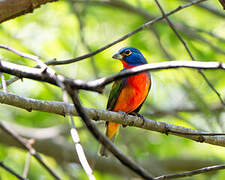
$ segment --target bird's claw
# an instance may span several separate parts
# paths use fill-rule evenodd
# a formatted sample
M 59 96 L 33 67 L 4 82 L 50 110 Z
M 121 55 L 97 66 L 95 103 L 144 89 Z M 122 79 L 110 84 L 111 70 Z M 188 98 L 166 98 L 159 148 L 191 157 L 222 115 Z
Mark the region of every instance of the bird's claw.
M 118 113 L 122 114 L 125 119 L 127 115 L 128 114 L 122 111 L 118 111 Z M 125 128 L 128 126 L 123 124 L 122 123 L 122 127 Z
M 131 115 L 136 116 L 142 119 L 143 121 L 142 125 L 143 127 L 145 123 L 145 119 L 143 115 L 136 112 L 132 112 L 128 114 Z
M 140 114 L 136 112 L 132 112 L 128 114 L 130 115 L 137 116 L 137 117 L 144 118 L 143 115 Z
M 170 131 L 170 130 L 166 124 L 165 123 L 163 134 L 164 132 L 167 136 L 168 134 Z

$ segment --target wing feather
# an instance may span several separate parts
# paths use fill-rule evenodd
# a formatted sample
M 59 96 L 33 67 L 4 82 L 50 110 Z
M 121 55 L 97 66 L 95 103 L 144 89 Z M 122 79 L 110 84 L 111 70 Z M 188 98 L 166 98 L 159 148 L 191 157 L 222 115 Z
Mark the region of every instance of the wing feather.
M 113 111 L 111 110 L 113 110 L 115 106 L 119 96 L 121 92 L 121 91 L 125 85 L 126 83 L 126 79 L 122 79 L 122 80 L 115 81 L 111 89 L 107 105 L 107 110 Z

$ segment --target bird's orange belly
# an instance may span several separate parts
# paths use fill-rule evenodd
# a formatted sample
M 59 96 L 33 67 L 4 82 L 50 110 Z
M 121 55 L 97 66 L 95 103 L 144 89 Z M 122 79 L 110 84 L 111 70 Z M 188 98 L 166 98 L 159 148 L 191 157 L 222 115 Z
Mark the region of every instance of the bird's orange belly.
M 133 111 L 139 107 L 145 99 L 148 94 L 149 88 L 151 82 L 146 73 L 141 73 L 141 74 L 130 77 L 127 84 L 122 90 L 114 108 L 113 111 L 122 111 L 128 113 L 132 112 Z

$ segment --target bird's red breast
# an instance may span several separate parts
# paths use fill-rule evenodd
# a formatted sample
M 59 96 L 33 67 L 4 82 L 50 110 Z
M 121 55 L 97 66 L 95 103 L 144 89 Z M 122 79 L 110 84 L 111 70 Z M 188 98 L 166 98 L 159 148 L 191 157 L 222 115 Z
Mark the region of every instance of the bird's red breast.
M 147 73 L 142 73 L 128 78 L 128 82 L 126 86 L 122 89 L 117 101 L 117 102 L 113 110 L 114 111 L 122 111 L 128 113 L 132 112 L 133 111 L 139 107 L 145 99 L 148 94 L 149 88 L 151 83 L 149 77 Z
M 143 102 L 147 96 L 151 83 L 148 73 L 141 73 L 127 78 L 127 82 L 126 84 L 122 89 L 115 105 L 113 109 L 112 110 L 116 112 L 118 111 L 122 111 L 128 113 L 132 112 L 138 108 Z M 109 124 L 108 122 L 107 132 L 107 136 L 111 139 L 118 130 L 120 125 L 121 124 L 111 122 Z M 122 61 L 124 68 L 130 69 L 131 68 L 136 67 L 134 66 L 128 66 L 126 62 Z

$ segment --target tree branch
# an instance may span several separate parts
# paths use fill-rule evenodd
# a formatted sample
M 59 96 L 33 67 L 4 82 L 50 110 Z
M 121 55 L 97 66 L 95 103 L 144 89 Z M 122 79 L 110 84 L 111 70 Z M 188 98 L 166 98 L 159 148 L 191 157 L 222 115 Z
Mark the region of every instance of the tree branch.
M 152 63 L 151 64 L 141 65 L 137 67 L 127 70 L 121 72 L 117 74 L 109 76 L 108 77 L 95 80 L 89 82 L 89 85 L 92 85 L 98 87 L 104 86 L 116 80 L 118 80 L 129 76 L 138 74 L 138 73 L 156 70 L 169 69 L 181 68 L 181 67 L 197 69 L 225 69 L 225 63 L 216 62 L 210 61 L 212 62 L 191 61 L 172 61 L 168 62 Z
M 199 169 L 196 169 L 192 171 L 182 172 L 184 173 L 178 173 L 166 175 L 160 176 L 155 178 L 155 180 L 170 179 L 172 179 L 184 177 L 191 176 L 203 173 L 219 170 L 225 169 L 225 165 L 214 165 L 216 166 L 212 166 Z
M 80 141 L 80 138 L 77 130 L 75 124 L 72 113 L 71 112 L 69 106 L 69 101 L 67 93 L 64 85 L 61 83 L 59 84 L 62 84 L 61 87 L 63 96 L 63 100 L 66 105 L 65 108 L 66 112 L 69 116 L 71 121 L 71 127 L 70 131 L 72 139 L 74 143 L 75 147 L 80 163 L 83 168 L 89 179 L 90 180 L 96 180 L 95 176 L 93 175 L 93 171 L 88 162 L 84 151 Z
M 54 61 L 50 61 L 47 63 L 45 64 L 50 65 L 59 65 L 73 63 L 81 60 L 84 59 L 88 58 L 97 54 L 120 42 L 126 39 L 140 31 L 147 28 L 157 22 L 165 18 L 166 17 L 160 16 L 162 17 L 158 17 L 144 24 L 138 28 L 131 32 L 125 35 L 113 42 L 108 44 L 97 50 L 87 54 L 71 59 L 66 60 Z M 171 11 L 164 16 L 169 16 L 179 11 L 196 4 L 206 1 L 207 0 L 198 0 L 182 5 Z
M 0 128 L 4 131 L 9 135 L 12 137 L 24 148 L 32 155 L 33 155 L 38 162 L 52 175 L 55 179 L 59 180 L 62 178 L 59 178 L 57 174 L 47 165 L 45 164 L 40 155 L 36 152 L 34 148 L 33 148 L 20 137 L 19 136 L 4 125 L 3 122 L 0 122 Z
M 137 117 L 132 116 L 128 115 L 125 117 L 119 113 L 114 112 L 110 111 L 93 109 L 85 108 L 86 113 L 94 120 L 101 120 L 114 122 L 130 126 L 138 127 L 144 129 L 158 132 L 163 133 L 167 132 L 174 135 L 179 136 L 193 140 L 199 142 L 204 142 L 210 144 L 221 146 L 225 146 L 225 137 L 221 136 L 217 136 L 213 137 L 204 136 L 205 135 L 210 134 L 205 132 L 201 132 L 187 128 L 175 125 L 168 123 L 160 122 L 146 119 L 144 125 L 142 120 Z M 53 113 L 65 116 L 65 108 L 66 104 L 62 102 L 52 101 L 34 100 L 36 99 L 27 98 L 11 94 L 8 94 L 0 91 L 0 103 L 6 104 L 24 109 L 31 111 L 32 110 L 36 110 L 46 112 Z M 78 115 L 74 108 L 74 106 L 70 104 L 68 107 L 73 115 L 76 116 Z M 199 134 L 197 135 L 189 135 L 192 133 Z
M 161 12 L 163 17 L 165 17 L 165 19 L 170 27 L 177 37 L 181 42 L 189 55 L 192 60 L 192 61 L 196 61 L 196 60 L 192 54 L 189 48 L 188 47 L 187 43 L 185 41 L 177 31 L 175 27 L 168 17 L 166 15 L 163 9 L 159 3 L 158 0 L 155 0 L 156 3 Z M 222 104 L 225 106 L 225 104 L 220 94 L 215 88 L 212 84 L 208 79 L 204 73 L 199 69 L 198 70 L 199 74 L 201 75 L 208 85 L 217 95 Z
M 10 168 L 3 164 L 4 163 L 0 161 L 0 167 L 2 167 L 3 168 L 11 174 L 15 176 L 16 177 L 21 180 L 26 180 L 21 176 L 19 175 Z
M 80 103 L 77 93 L 78 92 L 73 90 L 67 85 L 66 84 L 67 91 L 68 93 L 71 97 L 75 107 L 79 115 L 82 119 L 88 129 L 96 139 L 98 141 L 108 149 L 121 163 L 143 178 L 145 179 L 152 180 L 153 180 L 153 178 L 151 174 L 150 174 L 132 160 L 126 156 L 122 154 L 108 138 L 100 131 L 99 131 L 95 125 L 88 116 Z
M 3 72 L 13 75 L 14 75 L 20 78 L 28 78 L 40 81 L 47 82 L 54 85 L 58 85 L 56 80 L 51 75 L 50 71 L 47 69 L 32 68 L 30 67 L 19 65 L 3 61 L 0 61 L 0 71 Z M 63 77 L 65 82 L 71 85 L 73 88 L 90 90 L 93 91 L 102 92 L 102 88 L 92 88 L 89 84 L 84 81 L 80 80 L 76 80 L 69 78 L 67 78 Z
M 41 153 L 54 158 L 58 162 L 64 162 L 68 163 L 72 162 L 79 163 L 78 157 L 73 155 L 74 151 L 73 145 L 69 142 L 68 142 L 67 138 L 62 136 L 65 131 L 70 131 L 63 128 L 65 127 L 34 128 L 26 127 L 19 125 L 4 122 L 11 130 L 16 132 L 19 136 L 29 139 L 35 138 L 35 142 L 33 146 L 37 151 Z M 184 171 L 196 169 L 221 163 L 220 161 L 203 160 L 190 158 L 172 158 L 160 160 L 150 157 L 149 159 L 141 160 L 141 163 L 145 169 L 152 171 L 154 175 L 158 176 L 163 173 L 154 168 L 156 161 L 162 169 L 165 169 L 164 174 L 166 174 L 168 170 L 170 172 Z M 96 153 L 92 151 L 85 153 L 90 162 L 94 162 L 95 169 L 102 173 L 108 173 L 120 175 L 129 175 L 130 171 L 114 159 L 96 158 Z M 0 143 L 7 146 L 12 146 L 22 148 L 14 139 L 8 136 L 5 132 L 0 129 Z M 46 132 L 49 128 L 49 133 L 47 134 Z M 62 133 L 58 134 L 59 130 Z
M 38 8 L 39 7 L 43 4 L 45 4 L 49 2 L 58 1 L 56 0 L 37 0 L 33 1 L 23 0 L 2 0 L 4 1 L 0 1 L 0 23 L 16 17 L 23 15 L 27 13 L 32 13 L 34 9 Z
M 95 80 L 86 82 L 81 80 L 76 80 L 59 75 L 58 76 L 62 77 L 64 83 L 65 83 L 69 84 L 72 88 L 77 89 L 82 89 L 94 91 L 98 92 L 102 92 L 104 86 L 116 80 L 143 72 L 157 70 L 177 68 L 181 68 L 206 69 L 225 69 L 225 63 L 210 61 L 212 62 L 201 62 L 197 61 L 193 62 L 187 61 L 169 61 L 171 62 L 166 62 L 154 63 L 143 65 L 130 69 L 108 77 L 102 78 Z M 45 72 L 41 69 L 28 67 L 7 62 L 3 61 L 0 61 L 0 71 L 6 73 L 22 78 L 27 78 L 36 80 L 51 83 L 49 84 L 57 85 L 55 78 L 51 76 L 47 68 Z

